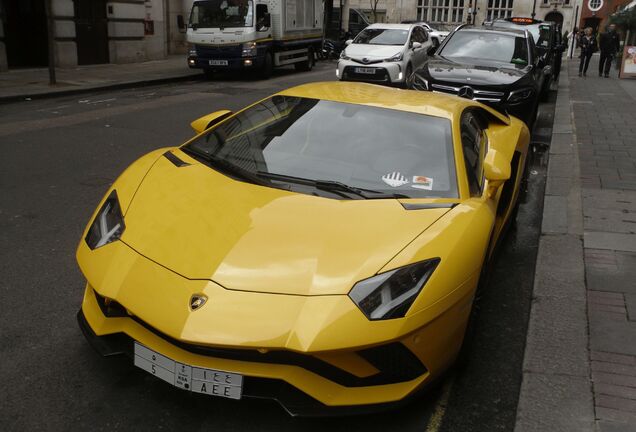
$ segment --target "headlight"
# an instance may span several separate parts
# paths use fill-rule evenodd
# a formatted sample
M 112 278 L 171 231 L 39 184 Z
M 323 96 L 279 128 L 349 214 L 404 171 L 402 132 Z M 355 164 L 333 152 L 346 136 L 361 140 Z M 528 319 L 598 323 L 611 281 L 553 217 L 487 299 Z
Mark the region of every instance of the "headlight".
M 429 89 L 429 85 L 428 81 L 415 73 L 413 73 L 412 76 L 410 84 L 410 88 L 413 89 L 423 91 L 428 91 Z
M 371 320 L 382 320 L 403 317 L 439 263 L 440 258 L 434 258 L 383 273 L 356 283 L 348 295 L 365 315 Z
M 523 101 L 529 98 L 533 95 L 534 91 L 530 88 L 525 88 L 527 89 L 523 89 L 512 91 L 510 94 L 508 98 L 508 102 L 512 104 L 518 103 Z
M 385 61 L 390 62 L 398 62 L 403 60 L 403 52 L 401 52 L 391 57 L 386 59 Z
M 98 212 L 91 226 L 85 239 L 86 243 L 91 249 L 95 249 L 119 239 L 125 228 L 124 221 L 117 195 L 114 189 Z
M 243 44 L 242 45 L 242 55 L 243 57 L 247 57 L 256 56 L 257 54 L 257 46 L 256 42 L 248 42 Z
M 350 60 L 350 57 L 346 55 L 346 53 L 344 49 L 341 53 L 339 58 L 343 60 Z

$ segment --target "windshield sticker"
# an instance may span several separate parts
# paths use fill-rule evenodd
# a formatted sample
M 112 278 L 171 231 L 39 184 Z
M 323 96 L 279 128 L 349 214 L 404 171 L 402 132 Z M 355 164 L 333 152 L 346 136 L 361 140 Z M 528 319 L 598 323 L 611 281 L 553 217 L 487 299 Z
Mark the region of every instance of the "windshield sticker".
M 413 176 L 412 183 L 414 184 L 410 185 L 414 188 L 428 190 L 432 190 L 433 184 L 433 179 L 425 176 Z
M 398 187 L 406 184 L 409 183 L 408 179 L 399 172 L 393 172 L 382 176 L 382 180 L 387 184 L 392 187 Z

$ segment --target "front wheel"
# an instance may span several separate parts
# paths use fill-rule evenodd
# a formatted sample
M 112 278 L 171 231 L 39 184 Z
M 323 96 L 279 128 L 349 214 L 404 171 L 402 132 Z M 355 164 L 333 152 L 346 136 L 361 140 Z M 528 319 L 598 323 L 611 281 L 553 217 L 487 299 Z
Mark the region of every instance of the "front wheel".
M 263 79 L 267 79 L 272 75 L 273 69 L 273 59 L 270 53 L 268 52 L 265 57 L 262 68 L 261 67 L 260 73 L 260 77 Z

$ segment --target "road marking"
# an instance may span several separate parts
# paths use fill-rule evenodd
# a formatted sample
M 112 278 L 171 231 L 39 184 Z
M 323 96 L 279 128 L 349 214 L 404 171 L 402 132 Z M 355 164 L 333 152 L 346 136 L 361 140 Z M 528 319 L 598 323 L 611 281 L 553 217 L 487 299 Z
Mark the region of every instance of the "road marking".
M 433 414 L 430 418 L 426 428 L 426 432 L 437 432 L 440 430 L 447 406 L 453 384 L 454 380 L 454 376 L 448 378 L 443 386 L 441 396 L 435 406 Z

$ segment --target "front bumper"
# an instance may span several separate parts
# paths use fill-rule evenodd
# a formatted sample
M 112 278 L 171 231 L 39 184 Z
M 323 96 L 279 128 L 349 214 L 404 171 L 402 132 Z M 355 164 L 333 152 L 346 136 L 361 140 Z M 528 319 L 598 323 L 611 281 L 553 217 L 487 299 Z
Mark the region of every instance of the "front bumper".
M 405 79 L 404 69 L 401 62 L 384 62 L 368 64 L 359 63 L 352 60 L 341 60 L 338 61 L 337 75 L 340 80 L 349 81 L 353 81 L 374 82 L 391 84 L 398 83 L 403 83 Z M 365 74 L 356 72 L 356 68 L 375 69 L 375 74 Z
M 78 261 L 88 281 L 78 319 L 86 338 L 102 355 L 131 354 L 134 340 L 180 363 L 242 374 L 244 378 L 244 396 L 276 399 L 293 415 L 318 415 L 327 410 L 329 414 L 364 412 L 402 401 L 438 378 L 452 364 L 461 344 L 469 310 L 465 306 L 472 296 L 470 288 L 440 315 L 424 317 L 425 311 L 406 318 L 381 322 L 369 322 L 346 296 L 321 296 L 304 299 L 290 296 L 231 291 L 218 287 L 212 292 L 209 281 L 188 280 L 139 255 L 119 240 L 91 252 L 82 242 L 78 250 Z M 295 310 L 302 325 L 279 339 L 280 328 L 287 328 L 284 313 L 271 307 Z M 190 312 L 186 305 L 192 292 L 206 292 L 211 300 L 200 311 Z M 325 324 L 319 311 L 332 308 L 335 303 L 339 319 Z M 268 311 L 263 306 L 268 295 L 276 298 Z M 313 344 L 322 348 L 289 349 L 302 342 L 310 348 Z M 297 308 L 296 302 L 316 303 L 312 307 Z M 251 318 L 235 317 L 246 310 Z M 350 321 L 344 326 L 344 317 Z

